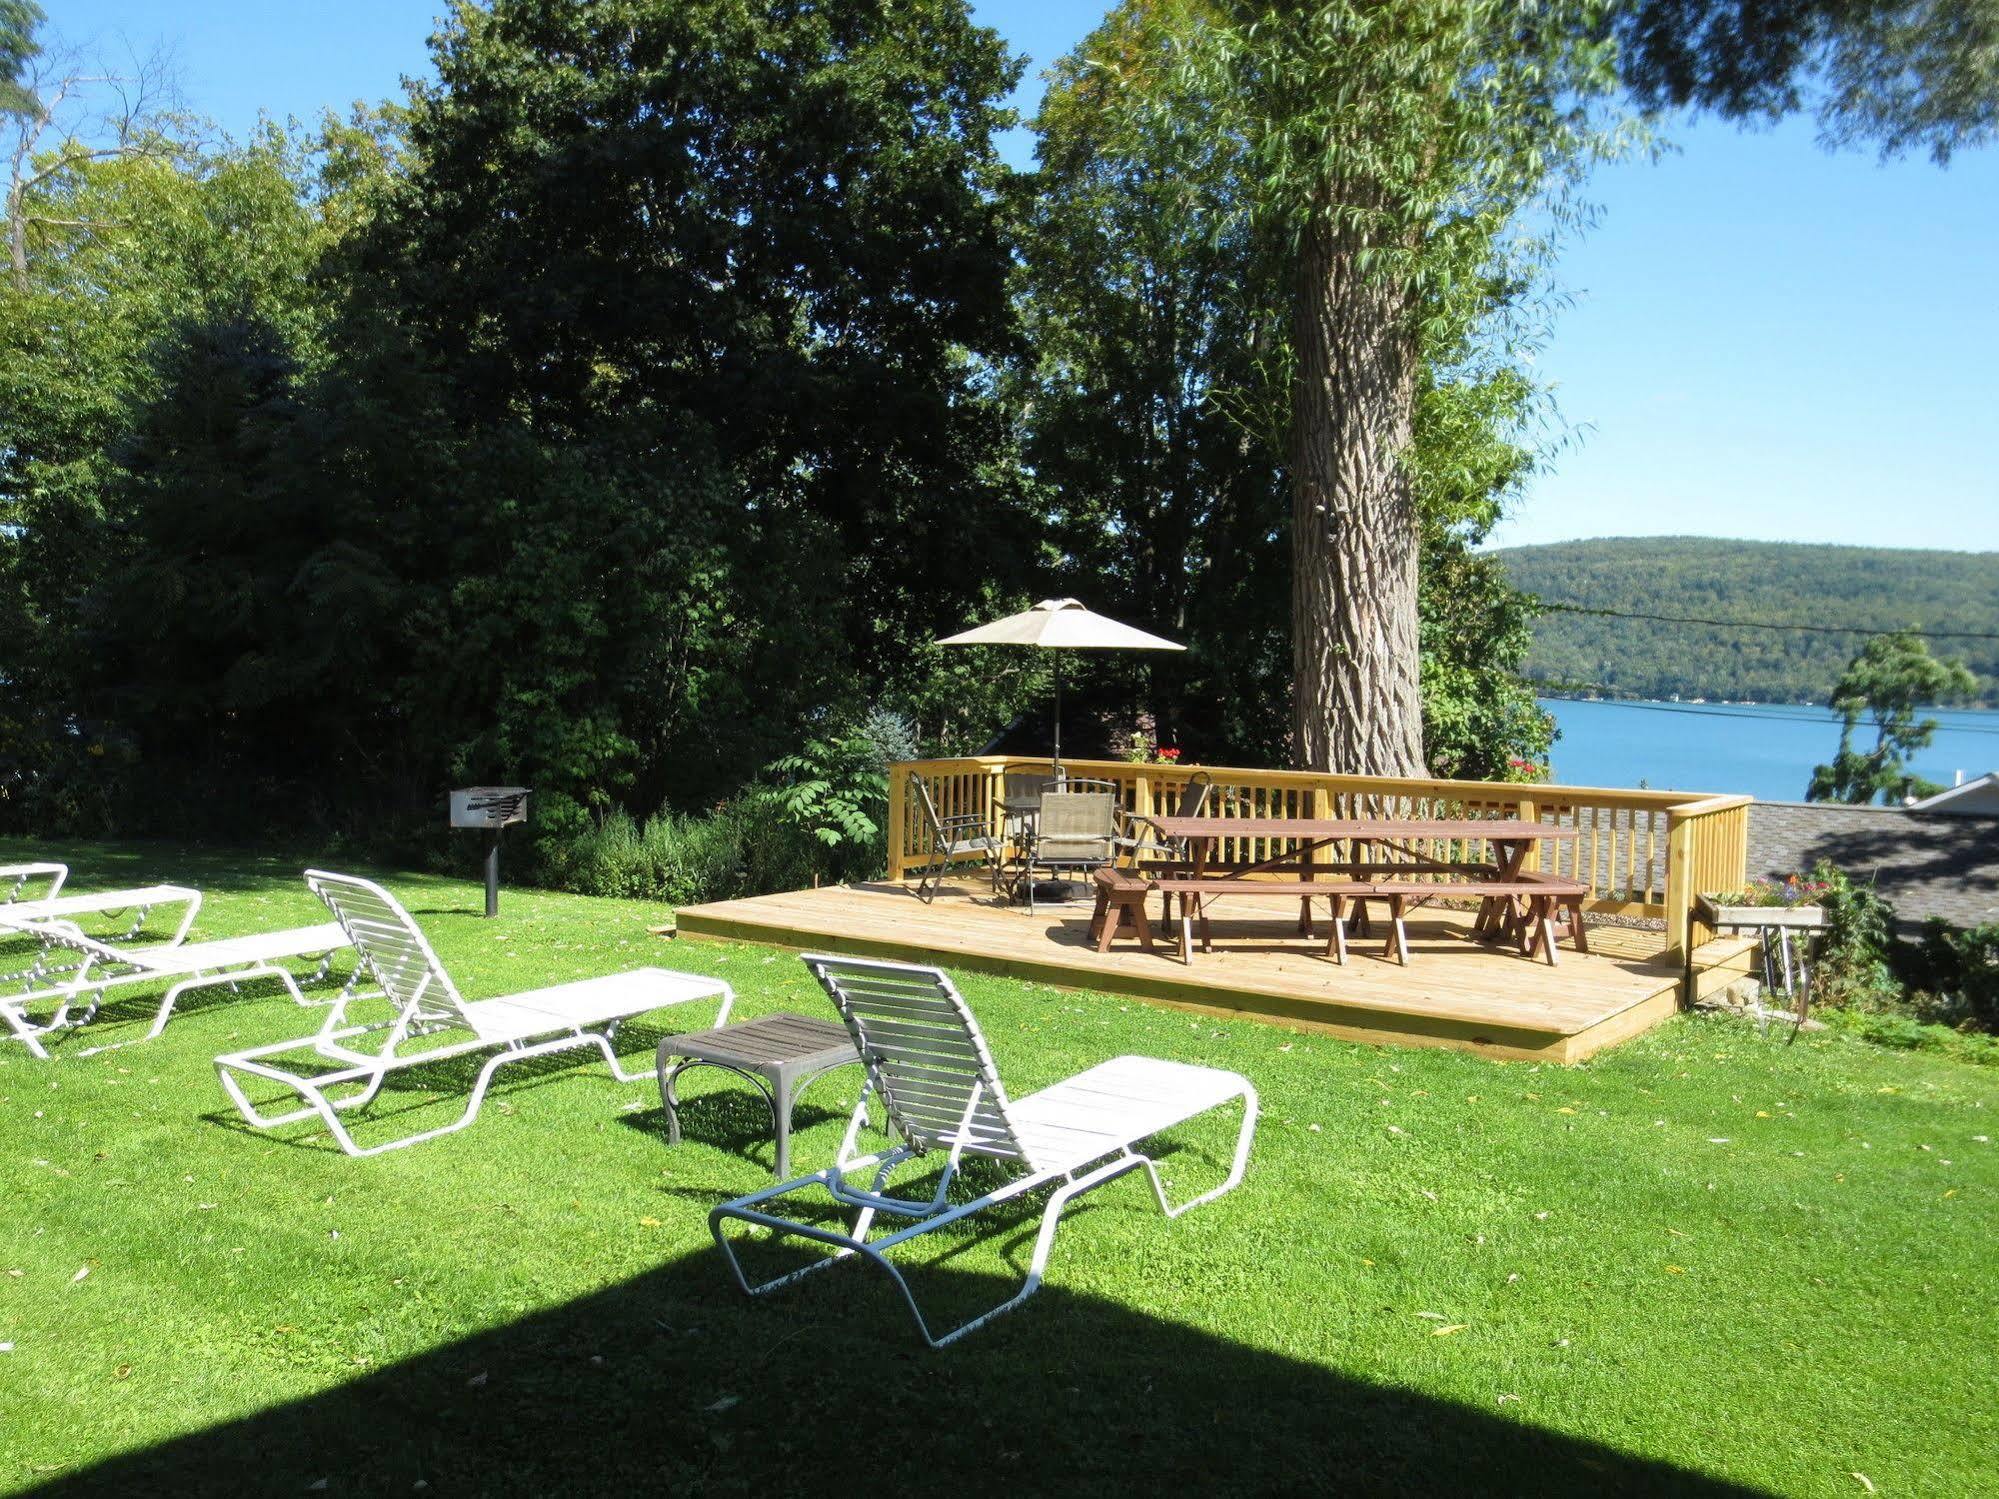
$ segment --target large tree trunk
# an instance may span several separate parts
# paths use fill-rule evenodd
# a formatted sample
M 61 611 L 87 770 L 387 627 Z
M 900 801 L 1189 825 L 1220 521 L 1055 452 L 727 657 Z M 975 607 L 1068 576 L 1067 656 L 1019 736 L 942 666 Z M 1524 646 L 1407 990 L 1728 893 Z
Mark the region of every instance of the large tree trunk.
M 1289 452 L 1293 498 L 1293 761 L 1301 769 L 1415 777 L 1423 774 L 1417 587 L 1419 520 L 1402 456 L 1411 438 L 1417 367 L 1415 336 L 1401 288 L 1362 275 L 1354 251 L 1328 224 L 1308 235 L 1301 252 L 1294 322 L 1296 368 Z

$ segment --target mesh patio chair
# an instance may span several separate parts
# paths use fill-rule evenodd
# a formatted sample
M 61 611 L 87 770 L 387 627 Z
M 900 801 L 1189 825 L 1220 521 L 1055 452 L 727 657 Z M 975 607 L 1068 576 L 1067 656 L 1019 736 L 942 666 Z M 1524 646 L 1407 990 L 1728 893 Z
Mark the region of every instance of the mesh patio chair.
M 1011 772 L 1004 775 L 1002 795 L 1004 819 L 1002 833 L 1003 848 L 1000 861 L 1005 862 L 1005 850 L 1017 848 L 1024 843 L 1038 809 L 1039 799 L 1049 790 L 1057 789 L 1060 783 L 1052 775 L 1036 772 Z
M 956 814 L 947 818 L 940 814 L 926 782 L 921 776 L 911 777 L 929 833 L 929 861 L 919 873 L 917 895 L 925 904 L 932 903 L 944 876 L 961 861 L 973 857 L 985 861 L 995 894 L 1000 887 L 1003 840 L 991 832 L 990 813 L 981 811 Z
M 1088 872 L 1116 861 L 1117 797 L 1109 792 L 1080 792 L 1064 789 L 1043 794 L 1038 815 L 1028 833 L 1013 870 L 1017 884 L 1025 882 L 1031 911 L 1036 899 L 1034 876 L 1037 869 L 1056 874 L 1066 870 Z
M 1114 841 L 1118 848 L 1128 855 L 1133 866 L 1138 868 L 1148 854 L 1174 864 L 1187 862 L 1186 839 L 1167 838 L 1153 817 L 1124 812 L 1119 818 L 1119 834 Z M 1173 814 L 1178 817 L 1195 817 L 1203 814 L 1213 788 L 1210 776 L 1204 771 L 1195 771 L 1183 788 Z

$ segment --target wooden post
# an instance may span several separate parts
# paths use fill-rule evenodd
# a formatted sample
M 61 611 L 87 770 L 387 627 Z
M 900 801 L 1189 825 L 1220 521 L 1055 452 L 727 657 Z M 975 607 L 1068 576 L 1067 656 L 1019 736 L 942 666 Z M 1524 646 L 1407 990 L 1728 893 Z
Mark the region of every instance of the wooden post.
M 1667 832 L 1666 911 L 1666 947 L 1668 955 L 1684 969 L 1690 967 L 1695 871 L 1693 867 L 1693 821 L 1669 811 Z
M 1539 820 L 1539 806 L 1536 797 L 1524 793 L 1517 802 L 1516 816 L 1520 821 L 1535 822 Z M 1541 866 L 1541 842 L 1537 840 L 1529 844 L 1521 867 L 1523 871 L 1539 871 Z
M 913 770 L 910 762 L 894 762 L 889 768 L 887 833 L 887 858 L 886 879 L 891 882 L 901 881 L 904 873 L 908 779 Z

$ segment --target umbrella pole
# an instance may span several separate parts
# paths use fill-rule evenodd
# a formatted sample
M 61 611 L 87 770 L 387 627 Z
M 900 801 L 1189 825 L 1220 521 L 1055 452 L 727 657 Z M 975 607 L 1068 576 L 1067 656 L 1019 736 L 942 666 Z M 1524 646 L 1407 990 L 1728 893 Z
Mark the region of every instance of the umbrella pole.
M 1055 780 L 1059 783 L 1062 779 L 1060 736 L 1063 698 L 1063 672 L 1061 662 L 1062 658 L 1058 652 L 1055 664 L 1055 713 L 1053 729 L 1053 749 L 1052 772 Z

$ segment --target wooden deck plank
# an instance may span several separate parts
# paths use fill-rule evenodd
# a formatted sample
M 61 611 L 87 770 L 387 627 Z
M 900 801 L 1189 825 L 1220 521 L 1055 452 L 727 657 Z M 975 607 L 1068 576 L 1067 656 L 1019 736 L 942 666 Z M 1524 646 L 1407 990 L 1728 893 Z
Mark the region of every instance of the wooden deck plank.
M 1034 912 L 1001 904 L 974 884 L 950 885 L 927 907 L 904 885 L 881 884 L 798 891 L 684 908 L 676 916 L 685 937 L 750 941 L 800 949 L 821 948 L 994 972 L 1063 986 L 1127 994 L 1204 1013 L 1261 1018 L 1365 1041 L 1453 1047 L 1489 1055 L 1575 1061 L 1657 1024 L 1677 1007 L 1683 976 L 1662 954 L 1659 932 L 1594 926 L 1590 955 L 1563 948 L 1554 968 L 1469 940 L 1470 911 L 1426 907 L 1409 922 L 1413 961 L 1405 968 L 1379 956 L 1385 931 L 1364 939 L 1350 934 L 1350 960 L 1343 968 L 1322 957 L 1326 925 L 1319 912 L 1314 939 L 1297 933 L 1295 906 L 1254 899 L 1220 900 L 1210 908 L 1215 950 L 1182 965 L 1170 939 L 1146 954 L 1126 937 L 1101 955 L 1087 939 L 1088 902 L 1043 906 Z

